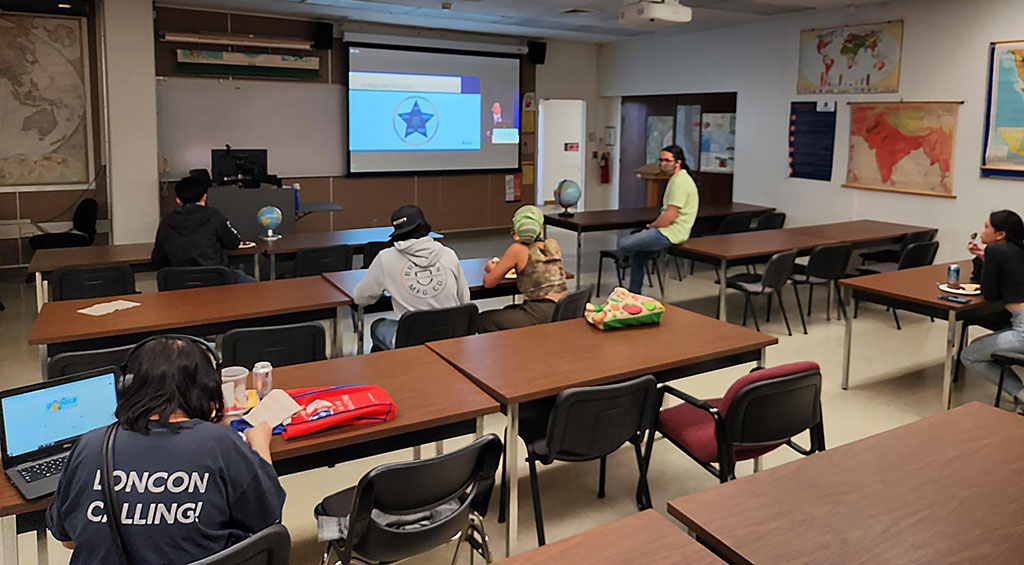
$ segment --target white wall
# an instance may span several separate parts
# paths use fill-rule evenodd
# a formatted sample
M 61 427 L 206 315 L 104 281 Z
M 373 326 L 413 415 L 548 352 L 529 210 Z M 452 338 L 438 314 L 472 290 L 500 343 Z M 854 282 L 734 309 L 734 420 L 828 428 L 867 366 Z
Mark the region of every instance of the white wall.
M 153 34 L 154 30 L 152 6 L 149 2 L 138 0 L 104 0 L 103 5 L 103 24 L 105 37 L 107 109 L 109 132 L 108 172 L 112 220 L 112 243 L 132 243 L 153 241 L 159 220 L 155 75 Z
M 543 187 L 543 192 L 538 191 L 538 203 L 543 206 L 543 200 L 550 199 L 553 188 L 563 179 L 572 179 L 577 181 L 581 187 L 586 186 L 587 177 L 585 167 L 586 155 L 583 141 L 586 135 L 584 128 L 585 124 L 586 102 L 578 99 L 546 99 L 539 102 L 538 115 L 538 126 L 537 163 L 538 186 Z M 579 149 L 575 151 L 565 151 L 568 143 L 579 143 Z M 577 207 L 580 211 L 586 209 L 586 201 L 584 197 Z
M 1024 2 L 1017 0 L 918 0 L 817 12 L 721 30 L 602 45 L 599 54 L 599 96 L 737 91 L 737 127 L 734 201 L 773 205 L 788 213 L 787 226 L 863 218 L 885 220 L 939 227 L 940 261 L 961 257 L 969 233 L 980 229 L 989 210 L 1009 207 L 1024 213 L 1024 181 L 982 179 L 979 170 L 984 123 L 989 42 L 1024 38 Z M 898 100 L 962 100 L 954 153 L 954 190 L 958 198 L 953 199 L 841 188 L 847 169 L 849 125 L 849 101 L 887 101 Z M 796 96 L 799 32 L 807 28 L 882 21 L 904 19 L 904 33 L 899 94 Z M 789 102 L 803 100 L 839 100 L 832 182 L 787 179 L 786 142 Z M 664 65 L 665 58 L 676 58 L 676 65 Z

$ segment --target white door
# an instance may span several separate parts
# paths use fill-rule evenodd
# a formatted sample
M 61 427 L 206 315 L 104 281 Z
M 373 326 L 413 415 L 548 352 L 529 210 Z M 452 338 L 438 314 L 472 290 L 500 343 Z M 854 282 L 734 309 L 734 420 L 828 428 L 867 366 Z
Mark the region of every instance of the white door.
M 586 105 L 584 100 L 565 100 L 545 99 L 540 101 L 539 108 L 537 179 L 537 205 L 542 206 L 545 200 L 554 200 L 553 192 L 559 181 L 566 179 L 575 180 L 585 193 Z M 577 209 L 583 210 L 583 200 L 582 194 Z

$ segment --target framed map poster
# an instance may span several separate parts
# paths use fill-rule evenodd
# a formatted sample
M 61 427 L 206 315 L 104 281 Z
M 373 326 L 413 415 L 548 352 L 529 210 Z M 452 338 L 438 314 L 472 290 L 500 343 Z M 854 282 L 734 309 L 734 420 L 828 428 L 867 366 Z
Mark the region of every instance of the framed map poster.
M 953 152 L 960 102 L 888 102 L 884 103 L 851 103 L 848 173 L 844 187 L 903 192 L 933 196 L 954 197 L 953 184 Z
M 884 23 L 805 30 L 801 31 L 800 40 L 797 94 L 837 93 L 858 94 L 898 92 L 902 43 L 903 21 L 893 21 Z
M 0 64 L 0 131 L 5 132 L 0 138 L 0 186 L 22 186 L 86 184 L 91 176 L 91 150 L 89 80 L 85 18 L 16 15 L 0 13 L 0 52 L 12 54 Z
M 1024 177 L 1024 40 L 1020 41 L 992 43 L 990 47 L 989 76 L 985 137 L 982 161 L 982 174 L 988 176 L 1001 176 Z

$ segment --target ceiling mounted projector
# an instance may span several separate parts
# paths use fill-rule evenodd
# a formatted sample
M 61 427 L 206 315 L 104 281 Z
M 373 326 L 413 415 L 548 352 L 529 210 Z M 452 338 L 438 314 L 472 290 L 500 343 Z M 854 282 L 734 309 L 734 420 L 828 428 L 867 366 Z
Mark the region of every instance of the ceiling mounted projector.
M 619 22 L 626 27 L 639 28 L 662 26 L 689 22 L 692 18 L 692 9 L 679 3 L 679 0 L 625 0 L 619 16 Z

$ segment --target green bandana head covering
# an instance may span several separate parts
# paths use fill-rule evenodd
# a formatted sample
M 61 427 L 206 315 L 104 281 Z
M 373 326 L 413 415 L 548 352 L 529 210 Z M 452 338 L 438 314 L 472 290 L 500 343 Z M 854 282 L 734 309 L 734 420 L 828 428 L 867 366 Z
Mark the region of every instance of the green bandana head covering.
M 537 206 L 531 205 L 527 205 L 518 209 L 515 213 L 512 220 L 513 226 L 513 232 L 519 237 L 519 241 L 528 244 L 536 240 L 542 232 L 544 219 L 543 214 Z

